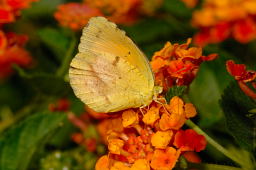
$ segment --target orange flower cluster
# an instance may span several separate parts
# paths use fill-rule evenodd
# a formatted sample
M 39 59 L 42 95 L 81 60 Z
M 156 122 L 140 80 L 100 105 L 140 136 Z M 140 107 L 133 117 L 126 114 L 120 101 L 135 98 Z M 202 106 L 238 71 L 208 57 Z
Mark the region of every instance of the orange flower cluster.
M 0 24 L 4 24 L 14 22 L 19 15 L 20 17 L 20 10 L 24 9 L 29 7 L 32 2 L 35 2 L 39 0 L 1 0 L 0 3 Z
M 107 119 L 102 120 L 98 126 L 99 132 L 106 142 L 108 146 L 109 154 L 102 157 L 96 162 L 96 170 L 111 170 L 120 169 L 139 170 L 164 169 L 168 170 L 173 169 L 181 154 L 191 151 L 199 152 L 206 147 L 206 141 L 204 136 L 197 134 L 194 130 L 190 129 L 184 131 L 180 129 L 184 124 L 186 120 L 197 115 L 196 110 L 192 103 L 184 103 L 179 97 L 175 96 L 171 100 L 169 104 L 163 104 L 152 102 L 147 108 L 139 109 L 130 109 L 119 112 Z M 199 162 L 198 159 L 190 159 L 195 162 Z M 192 158 L 191 153 L 188 157 Z
M 236 63 L 232 60 L 228 60 L 226 63 L 226 67 L 228 72 L 237 80 L 238 84 L 245 94 L 254 99 L 256 99 L 256 94 L 252 89 L 248 87 L 246 83 L 251 83 L 252 87 L 256 90 L 256 71 L 249 70 L 249 71 L 246 70 L 246 66 L 243 64 L 234 64 Z
M 189 47 L 192 39 L 188 39 L 186 43 L 181 45 L 177 44 L 172 45 L 170 42 L 167 42 L 164 47 L 164 48 L 157 52 L 155 52 L 151 62 L 152 69 L 155 74 L 156 83 L 161 86 L 162 86 L 165 91 L 170 87 L 176 85 L 180 86 L 181 85 L 189 85 L 195 77 L 198 71 L 199 67 L 202 62 L 207 61 L 214 60 L 217 56 L 217 54 L 211 54 L 207 56 L 202 56 L 202 48 L 198 47 Z
M 194 12 L 193 15 L 192 24 L 200 29 L 200 32 L 195 35 L 195 43 L 199 45 L 205 45 L 209 43 L 217 43 L 221 42 L 230 37 L 232 37 L 236 40 L 241 43 L 247 43 L 252 40 L 256 38 L 256 0 L 220 0 L 222 1 L 216 0 L 205 0 L 202 9 Z
M 18 35 L 14 33 L 4 33 L 4 32 L 0 30 L 0 78 L 3 78 L 8 76 L 13 72 L 12 65 L 15 64 L 16 64 L 23 67 L 28 66 L 31 62 L 31 57 L 30 55 L 23 47 L 27 41 L 28 39 L 28 37 L 24 35 Z
M 18 16 L 20 16 L 20 10 L 24 9 L 29 7 L 31 3 L 36 1 L 38 0 L 0 0 L 0 78 L 3 78 L 8 76 L 13 72 L 12 65 L 16 64 L 23 67 L 28 66 L 31 62 L 31 57 L 29 53 L 23 48 L 28 39 L 28 37 L 24 35 L 18 35 L 14 33 L 6 33 L 1 29 L 3 25 L 4 24 L 11 23 L 15 21 Z
M 138 20 L 138 19 L 141 14 L 152 15 L 157 8 L 162 4 L 162 0 L 85 0 L 81 3 L 69 3 L 60 5 L 54 15 L 54 16 L 61 26 L 68 27 L 74 30 L 81 30 L 87 23 L 89 19 L 94 16 L 104 16 L 109 19 L 109 20 L 119 24 L 131 24 Z

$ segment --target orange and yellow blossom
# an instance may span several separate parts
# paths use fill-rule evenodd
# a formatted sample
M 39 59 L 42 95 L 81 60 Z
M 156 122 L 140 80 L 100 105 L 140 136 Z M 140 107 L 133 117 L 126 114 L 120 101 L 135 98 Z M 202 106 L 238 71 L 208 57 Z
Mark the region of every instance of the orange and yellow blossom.
M 198 10 L 193 13 L 192 24 L 196 27 L 200 29 L 200 32 L 196 34 L 194 40 L 196 44 L 204 46 L 210 43 L 218 43 L 230 37 L 232 37 L 236 40 L 241 43 L 247 43 L 252 40 L 256 38 L 256 0 L 221 0 L 223 1 L 215 0 L 206 0 L 203 4 L 202 9 Z
M 75 31 L 81 30 L 88 22 L 89 18 L 97 16 L 104 16 L 109 20 L 118 24 L 122 24 L 127 25 L 135 23 L 143 15 L 153 15 L 155 11 L 162 5 L 162 0 L 85 0 L 81 2 L 72 3 L 68 3 L 59 5 L 57 10 L 54 14 L 55 19 L 59 22 L 61 26 L 68 27 Z
M 168 169 L 169 170 L 173 168 L 178 160 L 183 151 L 188 151 L 182 147 L 184 145 L 190 148 L 189 150 L 198 151 L 203 149 L 202 144 L 207 144 L 203 136 L 198 142 L 198 139 L 192 135 L 192 139 L 185 138 L 184 141 L 189 140 L 190 142 L 181 142 L 180 135 L 176 135 L 180 133 L 180 129 L 184 124 L 187 119 L 196 115 L 196 110 L 191 103 L 185 103 L 178 97 L 176 96 L 171 99 L 169 104 L 163 104 L 155 102 L 154 101 L 147 107 L 139 109 L 129 109 L 121 111 L 105 120 L 100 123 L 102 133 L 106 137 L 109 152 L 107 157 L 106 155 L 99 159 L 96 165 L 96 169 L 107 167 L 110 170 L 119 168 L 133 170 L 145 169 L 146 170 Z M 197 134 L 194 130 L 192 134 Z M 193 144 L 192 146 L 188 145 L 191 143 Z M 176 137 L 176 144 L 174 142 Z
M 198 47 L 189 47 L 190 43 L 191 43 L 192 39 L 188 39 L 186 43 L 182 44 L 172 44 L 168 41 L 165 45 L 160 51 L 155 52 L 152 58 L 151 64 L 153 71 L 155 74 L 156 84 L 162 86 L 165 92 L 169 88 L 176 85 L 180 86 L 183 85 L 188 85 L 192 82 L 196 75 L 199 69 L 200 64 L 205 61 L 213 60 L 218 56 L 215 54 L 211 54 L 207 56 L 202 56 L 202 48 Z

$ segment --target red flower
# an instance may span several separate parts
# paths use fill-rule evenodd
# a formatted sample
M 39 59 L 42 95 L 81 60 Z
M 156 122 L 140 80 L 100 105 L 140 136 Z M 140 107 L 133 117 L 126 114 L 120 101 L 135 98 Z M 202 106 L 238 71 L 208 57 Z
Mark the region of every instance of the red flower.
M 16 64 L 22 67 L 28 66 L 31 62 L 31 57 L 30 55 L 23 47 L 25 44 L 28 38 L 27 36 L 23 35 L 18 35 L 14 33 L 6 33 L 4 36 L 4 34 L 1 30 L 0 33 L 0 79 L 9 75 L 13 72 L 12 65 L 15 64 Z
M 240 80 L 244 82 L 249 82 L 255 79 L 256 77 L 256 72 L 254 71 L 246 71 L 246 66 L 243 64 L 235 64 L 233 60 L 228 60 L 226 63 L 226 67 L 228 72 L 237 80 L 240 81 Z
M 175 134 L 174 145 L 175 146 L 181 149 L 181 151 L 194 151 L 199 152 L 204 149 L 205 149 L 207 143 L 205 137 L 196 133 L 194 130 L 190 129 L 186 130 L 180 130 Z
M 237 21 L 234 25 L 233 31 L 233 35 L 236 40 L 242 43 L 247 43 L 252 40 L 256 38 L 256 26 L 255 21 L 251 18 L 247 18 L 242 20 Z
M 26 8 L 28 8 L 32 2 L 35 2 L 39 0 L 1 0 L 0 3 L 0 24 L 9 23 L 15 21 L 15 18 L 20 15 L 20 10 Z
M 51 103 L 49 106 L 49 110 L 53 112 L 60 111 L 68 111 L 70 107 L 70 101 L 68 99 L 64 98 L 60 99 L 56 102 L 58 103 Z

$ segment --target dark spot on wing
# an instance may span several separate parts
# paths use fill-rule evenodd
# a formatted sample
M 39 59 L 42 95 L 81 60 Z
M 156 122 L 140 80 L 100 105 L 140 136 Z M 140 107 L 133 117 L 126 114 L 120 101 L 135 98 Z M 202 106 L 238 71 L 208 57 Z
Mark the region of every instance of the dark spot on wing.
M 132 54 L 130 53 L 132 52 L 128 51 L 128 55 Z
M 120 58 L 119 56 L 116 56 L 114 61 L 112 63 L 113 66 L 117 66 L 115 65 L 119 62 Z
M 97 34 L 96 32 L 96 37 L 99 38 L 101 33 L 102 33 L 102 30 L 98 30 Z

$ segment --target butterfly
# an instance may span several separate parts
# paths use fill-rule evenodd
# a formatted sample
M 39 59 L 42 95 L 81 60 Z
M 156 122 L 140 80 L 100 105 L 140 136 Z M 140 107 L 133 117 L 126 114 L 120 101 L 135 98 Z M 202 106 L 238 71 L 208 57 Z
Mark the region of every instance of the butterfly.
M 151 69 L 149 62 L 146 57 L 126 34 L 113 23 L 102 17 L 92 17 L 89 21 L 86 27 L 84 28 L 78 48 L 78 52 L 71 62 L 69 72 L 70 83 L 75 95 L 83 101 L 90 108 L 97 112 L 114 112 L 130 108 L 136 108 L 146 106 L 152 102 L 154 96 L 162 91 L 158 86 L 154 86 L 154 75 Z

